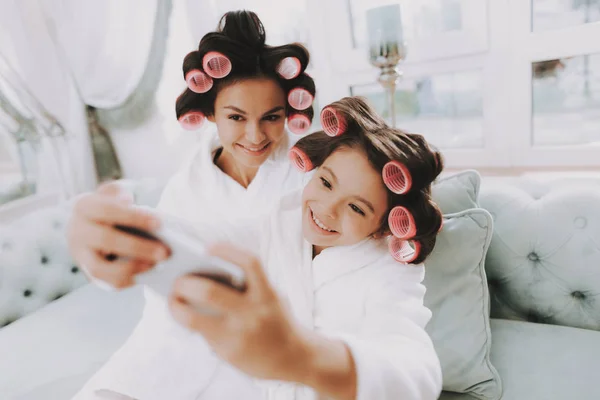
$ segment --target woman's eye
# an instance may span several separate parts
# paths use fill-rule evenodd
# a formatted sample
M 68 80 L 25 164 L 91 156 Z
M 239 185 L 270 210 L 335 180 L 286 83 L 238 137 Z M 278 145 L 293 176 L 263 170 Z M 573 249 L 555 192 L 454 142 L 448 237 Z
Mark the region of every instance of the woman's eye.
M 323 186 L 324 186 L 329 189 L 333 188 L 332 187 L 330 183 L 324 178 L 321 177 L 320 179 L 321 179 Z
M 235 121 L 240 121 L 242 120 L 242 116 L 240 115 L 230 115 L 228 118 Z
M 352 209 L 354 211 L 359 214 L 363 216 L 365 216 L 365 214 L 360 208 L 353 204 L 350 204 L 350 206 Z
M 271 122 L 279 120 L 282 117 L 279 115 L 268 115 L 270 116 L 266 116 L 264 119 Z

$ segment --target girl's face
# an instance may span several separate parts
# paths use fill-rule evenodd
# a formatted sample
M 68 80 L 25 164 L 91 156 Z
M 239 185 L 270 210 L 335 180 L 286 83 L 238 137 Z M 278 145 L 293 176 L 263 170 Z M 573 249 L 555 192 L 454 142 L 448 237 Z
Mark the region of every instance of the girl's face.
M 223 88 L 218 94 L 215 101 L 214 114 L 209 120 L 216 123 L 220 140 L 225 152 L 229 152 L 237 162 L 246 167 L 257 168 L 264 162 L 279 144 L 284 136 L 286 96 L 281 87 L 274 80 L 263 78 L 258 79 L 248 79 Z
M 315 246 L 318 252 L 324 248 L 335 246 L 352 245 L 357 243 L 378 231 L 388 207 L 387 192 L 381 174 L 372 167 L 365 153 L 361 150 L 350 148 L 341 148 L 334 152 L 315 173 L 310 181 L 304 189 L 302 198 L 303 208 L 303 232 L 306 240 Z

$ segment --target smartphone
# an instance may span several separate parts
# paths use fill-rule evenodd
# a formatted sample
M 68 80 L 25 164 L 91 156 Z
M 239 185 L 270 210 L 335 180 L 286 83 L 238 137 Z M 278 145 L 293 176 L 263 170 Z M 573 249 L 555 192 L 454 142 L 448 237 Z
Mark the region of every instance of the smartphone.
M 170 249 L 170 255 L 168 259 L 159 263 L 152 269 L 136 276 L 136 283 L 144 284 L 167 296 L 171 291 L 175 280 L 182 275 L 191 274 L 201 277 L 207 278 L 242 292 L 246 290 L 245 274 L 240 267 L 223 259 L 209 255 L 206 251 L 205 245 L 175 226 L 171 226 L 167 221 L 163 221 L 161 228 L 155 232 L 149 232 L 128 226 L 116 225 L 115 228 L 127 233 L 150 240 L 160 241 Z

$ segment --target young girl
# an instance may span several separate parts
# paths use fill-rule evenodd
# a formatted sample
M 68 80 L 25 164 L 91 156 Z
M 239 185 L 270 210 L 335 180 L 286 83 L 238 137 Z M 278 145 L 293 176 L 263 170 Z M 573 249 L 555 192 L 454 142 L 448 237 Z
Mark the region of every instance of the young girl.
M 161 398 L 220 399 L 252 398 L 277 399 L 315 399 L 317 395 L 337 399 L 437 399 L 441 390 L 441 370 L 434 348 L 424 328 L 431 314 L 423 305 L 424 288 L 421 284 L 424 274 L 423 262 L 431 252 L 442 223 L 441 213 L 430 197 L 430 185 L 443 168 L 440 154 L 430 148 L 422 136 L 410 134 L 389 127 L 359 98 L 346 98 L 325 108 L 321 115 L 324 130 L 301 139 L 289 153 L 293 163 L 304 171 L 317 170 L 304 190 L 286 195 L 265 221 L 251 232 L 239 232 L 234 246 L 223 244 L 214 246 L 211 253 L 237 264 L 246 272 L 248 288 L 242 293 L 198 276 L 184 276 L 177 281 L 169 300 L 169 309 L 175 319 L 189 329 L 190 341 L 197 331 L 222 361 L 206 375 L 195 375 L 189 378 L 198 385 L 196 392 L 182 393 L 176 383 L 164 380 L 149 391 L 140 386 L 126 389 L 123 383 L 108 388 L 141 399 Z M 176 370 L 185 375 L 192 364 L 211 364 L 213 356 L 192 360 L 185 355 L 179 364 L 163 365 L 163 371 Z M 217 225 L 198 232 L 199 240 L 213 243 L 222 231 Z M 182 355 L 190 342 L 182 342 L 170 349 Z M 168 210 L 182 219 L 187 219 L 184 211 Z M 90 389 L 100 387 L 98 380 Z M 152 395 L 160 390 L 163 397 Z

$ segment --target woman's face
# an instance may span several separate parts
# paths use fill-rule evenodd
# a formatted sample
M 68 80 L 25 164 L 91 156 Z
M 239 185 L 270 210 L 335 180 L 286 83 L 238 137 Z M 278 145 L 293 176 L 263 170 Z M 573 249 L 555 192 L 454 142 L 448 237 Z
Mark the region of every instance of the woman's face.
M 351 148 L 341 148 L 330 155 L 321 167 L 316 171 L 311 180 L 304 189 L 302 198 L 303 210 L 303 232 L 305 239 L 319 250 L 327 247 L 351 245 L 355 244 L 374 234 L 379 230 L 388 206 L 387 192 L 381 174 L 372 167 L 364 151 Z
M 217 95 L 214 110 L 214 115 L 208 119 L 216 123 L 220 140 L 224 150 L 229 153 L 235 161 L 246 167 L 255 168 L 259 167 L 279 145 L 285 133 L 285 118 L 286 96 L 283 90 L 274 80 L 265 78 L 244 80 L 223 88 Z

